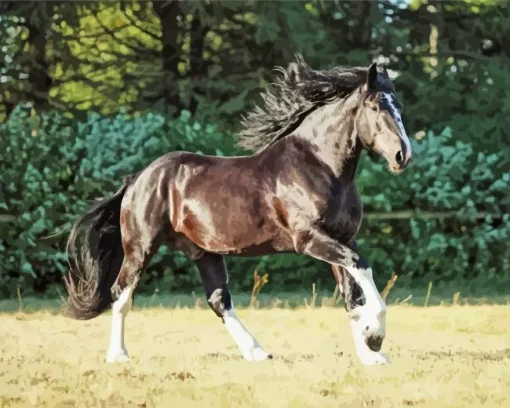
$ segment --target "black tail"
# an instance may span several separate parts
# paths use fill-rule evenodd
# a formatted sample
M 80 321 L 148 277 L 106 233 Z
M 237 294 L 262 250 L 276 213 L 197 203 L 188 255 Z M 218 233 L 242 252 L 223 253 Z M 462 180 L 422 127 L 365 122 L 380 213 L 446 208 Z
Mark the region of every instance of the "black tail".
M 69 296 L 64 301 L 67 307 L 67 313 L 70 317 L 80 320 L 88 320 L 96 317 L 105 311 L 111 306 L 112 300 L 110 289 L 119 274 L 124 256 L 121 240 L 120 217 L 121 202 L 127 189 L 135 180 L 137 176 L 130 176 L 125 179 L 123 185 L 112 197 L 103 199 L 94 205 L 88 212 L 75 222 L 71 230 L 67 245 L 67 253 L 71 267 L 68 275 L 64 277 L 66 289 Z M 82 238 L 79 243 L 77 242 L 80 237 Z

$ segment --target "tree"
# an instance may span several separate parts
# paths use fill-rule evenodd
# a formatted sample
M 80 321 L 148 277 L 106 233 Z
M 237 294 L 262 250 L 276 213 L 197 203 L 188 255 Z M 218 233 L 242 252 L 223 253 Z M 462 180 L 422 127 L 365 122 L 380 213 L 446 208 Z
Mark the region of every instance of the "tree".
M 161 38 L 162 45 L 161 50 L 161 56 L 163 76 L 162 80 L 163 94 L 164 100 L 168 107 L 176 113 L 179 112 L 182 107 L 179 96 L 178 82 L 179 74 L 179 63 L 181 59 L 182 51 L 182 36 L 179 35 L 183 25 L 183 14 L 178 0 L 169 0 L 165 1 L 152 1 L 154 10 L 160 20 L 162 33 Z
M 9 115 L 12 111 L 15 104 L 22 101 L 30 101 L 36 110 L 45 110 L 51 106 L 49 94 L 53 79 L 49 76 L 48 63 L 46 56 L 47 46 L 47 39 L 51 23 L 52 12 L 57 3 L 52 3 L 32 1 L 25 2 L 3 1 L 0 10 L 5 36 L 2 41 L 5 48 L 10 53 L 3 55 L 6 66 L 4 74 L 6 86 L 3 93 L 5 114 Z

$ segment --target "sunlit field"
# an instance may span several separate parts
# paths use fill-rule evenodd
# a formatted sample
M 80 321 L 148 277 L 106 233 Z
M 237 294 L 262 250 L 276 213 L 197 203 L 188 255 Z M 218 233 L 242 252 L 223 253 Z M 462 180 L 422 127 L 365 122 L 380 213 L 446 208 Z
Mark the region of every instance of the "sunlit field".
M 391 356 L 391 365 L 362 368 L 355 355 L 346 315 L 342 307 L 238 309 L 238 315 L 266 349 L 274 354 L 274 359 L 262 362 L 244 362 L 218 318 L 205 308 L 134 308 L 127 320 L 126 344 L 132 361 L 113 366 L 104 362 L 108 340 L 110 317 L 108 313 L 92 321 L 73 321 L 50 311 L 4 313 L 0 315 L 0 407 L 36 406 L 41 407 L 81 406 L 170 407 L 394 407 L 400 406 L 453 407 L 510 406 L 510 305 L 471 305 L 418 307 L 405 305 L 389 305 L 387 340 L 382 349 Z

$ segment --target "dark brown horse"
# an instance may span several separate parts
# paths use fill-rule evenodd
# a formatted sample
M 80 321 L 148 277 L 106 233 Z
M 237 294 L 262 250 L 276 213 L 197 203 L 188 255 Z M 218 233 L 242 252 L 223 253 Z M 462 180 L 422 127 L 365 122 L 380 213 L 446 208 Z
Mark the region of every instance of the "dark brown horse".
M 263 96 L 264 106 L 255 108 L 244 120 L 240 143 L 246 147 L 259 149 L 254 155 L 239 157 L 214 157 L 185 152 L 171 152 L 157 159 L 137 175 L 128 177 L 118 192 L 97 204 L 73 226 L 68 243 L 71 271 L 66 279 L 68 312 L 76 319 L 92 319 L 112 306 L 112 326 L 107 362 L 128 360 L 124 339 L 124 323 L 139 277 L 160 244 L 165 243 L 186 253 L 196 264 L 202 278 L 208 304 L 223 321 L 246 360 L 260 360 L 270 358 L 236 316 L 229 291 L 224 255 L 253 256 L 282 252 L 305 254 L 331 264 L 349 314 L 357 353 L 363 364 L 385 363 L 386 359 L 380 352 L 385 333 L 386 307 L 373 281 L 371 269 L 357 250 L 355 238 L 360 226 L 363 208 L 355 183 L 355 172 L 362 148 L 366 148 L 386 159 L 392 172 L 398 173 L 406 167 L 411 156 L 411 147 L 403 126 L 392 83 L 385 69 L 379 69 L 375 63 L 368 68 L 337 68 L 327 71 L 311 70 L 299 55 Z

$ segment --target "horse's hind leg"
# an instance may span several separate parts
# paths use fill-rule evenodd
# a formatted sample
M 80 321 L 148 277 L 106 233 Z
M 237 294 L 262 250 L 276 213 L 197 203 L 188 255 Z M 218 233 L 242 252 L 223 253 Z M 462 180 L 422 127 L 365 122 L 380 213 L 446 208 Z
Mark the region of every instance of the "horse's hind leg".
M 209 305 L 216 315 L 222 319 L 225 325 L 227 330 L 237 345 L 241 353 L 246 360 L 253 361 L 265 360 L 273 357 L 264 351 L 257 341 L 236 316 L 228 285 L 228 272 L 223 257 L 219 255 L 206 253 L 195 261 L 203 281 L 206 297 Z
M 110 363 L 117 362 L 123 362 L 129 360 L 129 355 L 125 346 L 124 337 L 125 325 L 125 321 L 127 314 L 131 308 L 132 302 L 133 294 L 138 282 L 138 277 L 142 269 L 142 264 L 134 258 L 128 257 L 125 258 L 116 282 L 112 287 L 112 291 L 113 295 L 116 299 L 112 306 L 111 332 L 106 361 Z
M 117 362 L 123 362 L 129 360 L 129 356 L 124 341 L 125 321 L 127 314 L 131 308 L 132 304 L 133 294 L 137 286 L 141 272 L 142 272 L 159 246 L 159 229 L 161 224 L 156 225 L 144 224 L 144 229 L 136 228 L 134 220 L 129 220 L 122 227 L 122 241 L 124 252 L 124 259 L 118 276 L 111 289 L 113 299 L 116 299 L 112 306 L 112 317 L 110 338 L 106 361 L 110 363 Z M 126 217 L 130 214 L 128 211 Z

